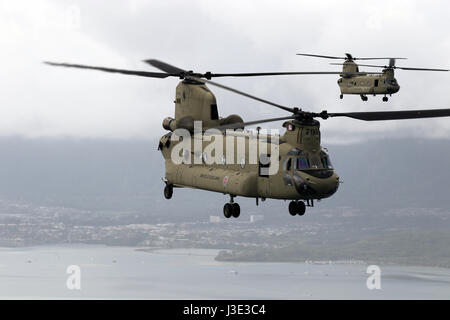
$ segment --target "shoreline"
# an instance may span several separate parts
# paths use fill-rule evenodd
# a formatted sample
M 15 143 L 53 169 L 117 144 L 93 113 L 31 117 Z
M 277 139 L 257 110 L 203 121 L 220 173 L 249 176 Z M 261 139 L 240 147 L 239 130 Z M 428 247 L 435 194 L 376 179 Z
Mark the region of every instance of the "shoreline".
M 253 257 L 246 260 L 246 256 L 236 257 L 230 257 L 224 258 L 220 256 L 222 252 L 232 252 L 233 250 L 227 249 L 223 249 L 195 247 L 174 248 L 158 247 L 146 247 L 119 245 L 76 243 L 71 244 L 64 243 L 60 244 L 46 244 L 31 246 L 5 247 L 0 247 L 0 252 L 17 251 L 33 251 L 43 249 L 53 250 L 58 248 L 65 249 L 106 248 L 127 248 L 137 252 L 149 253 L 153 254 L 164 255 L 197 256 L 212 257 L 214 261 L 224 263 L 256 263 L 260 264 L 279 263 L 296 263 L 310 265 L 367 265 L 376 264 L 385 266 L 406 267 L 428 267 L 449 270 L 450 267 L 433 264 L 403 263 L 394 261 L 387 259 L 374 259 L 370 260 L 352 259 L 325 259 L 327 258 L 312 260 L 307 258 L 303 259 L 298 258 L 292 259 L 283 259 L 277 260 L 269 258 L 263 259 L 256 259 Z M 196 251 L 198 252 L 187 252 L 189 251 Z M 204 251 L 202 253 L 198 251 Z

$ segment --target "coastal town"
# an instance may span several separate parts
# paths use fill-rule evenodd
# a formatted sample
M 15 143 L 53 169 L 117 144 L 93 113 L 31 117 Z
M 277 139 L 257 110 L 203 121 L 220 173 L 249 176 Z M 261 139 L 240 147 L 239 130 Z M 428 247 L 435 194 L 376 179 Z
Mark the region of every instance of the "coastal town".
M 188 248 L 221 249 L 216 259 L 224 261 L 297 261 L 306 262 L 329 261 L 366 261 L 382 259 L 395 263 L 428 265 L 430 260 L 436 266 L 450 267 L 448 248 L 441 246 L 437 249 L 432 246 L 449 240 L 450 221 L 448 212 L 442 209 L 397 209 L 374 215 L 368 215 L 353 208 L 315 209 L 314 214 L 305 219 L 296 219 L 288 216 L 283 219 L 278 219 L 262 214 L 247 214 L 236 220 L 225 219 L 219 215 L 201 216 L 198 220 L 190 221 L 163 219 L 144 212 L 114 212 L 94 211 L 54 206 L 38 206 L 30 203 L 1 199 L 0 204 L 0 247 L 25 247 L 43 245 L 70 244 L 92 244 L 114 246 L 129 246 L 146 250 Z M 405 250 L 414 252 L 406 258 L 401 255 Z

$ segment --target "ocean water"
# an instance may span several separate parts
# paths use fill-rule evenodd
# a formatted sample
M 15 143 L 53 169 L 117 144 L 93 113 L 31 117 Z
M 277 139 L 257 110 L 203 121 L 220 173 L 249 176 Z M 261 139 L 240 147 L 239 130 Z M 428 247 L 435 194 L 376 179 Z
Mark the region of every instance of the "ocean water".
M 263 299 L 450 299 L 450 269 L 426 267 L 381 266 L 381 289 L 369 290 L 366 285 L 367 277 L 367 265 L 361 264 L 352 265 L 336 264 L 272 263 L 238 263 L 218 262 L 214 260 L 217 250 L 190 249 L 162 250 L 151 252 L 143 252 L 130 247 L 112 247 L 92 245 L 70 245 L 65 246 L 44 246 L 21 248 L 0 248 L 0 299 L 7 299 Z M 80 290 L 69 290 L 66 283 L 69 276 L 66 269 L 72 264 L 80 267 Z

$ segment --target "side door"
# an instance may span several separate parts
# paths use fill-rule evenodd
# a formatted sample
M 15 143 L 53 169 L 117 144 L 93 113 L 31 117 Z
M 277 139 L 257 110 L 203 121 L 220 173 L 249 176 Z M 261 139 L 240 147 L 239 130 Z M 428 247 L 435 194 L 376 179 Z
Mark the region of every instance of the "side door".
M 270 196 L 270 181 L 269 177 L 270 161 L 270 154 L 260 154 L 258 158 L 258 194 L 262 197 L 266 197 Z

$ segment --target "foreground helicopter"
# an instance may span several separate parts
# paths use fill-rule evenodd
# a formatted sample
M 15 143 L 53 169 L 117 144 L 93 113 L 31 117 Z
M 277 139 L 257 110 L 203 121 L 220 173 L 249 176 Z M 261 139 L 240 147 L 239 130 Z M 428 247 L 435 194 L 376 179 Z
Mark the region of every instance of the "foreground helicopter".
M 364 102 L 368 100 L 367 95 L 384 95 L 382 100 L 385 102 L 389 101 L 387 95 L 390 96 L 400 90 L 400 86 L 394 76 L 394 69 L 421 71 L 450 71 L 446 69 L 414 68 L 408 67 L 397 67 L 395 64 L 397 59 L 407 59 L 405 58 L 357 58 L 348 53 L 343 57 L 329 56 L 310 54 L 299 53 L 296 55 L 333 59 L 341 59 L 345 60 L 344 63 L 330 63 L 333 65 L 341 65 L 343 66 L 341 78 L 337 82 L 341 90 L 340 99 L 343 99 L 344 94 L 358 94 Z M 354 60 L 389 60 L 389 65 L 385 66 L 364 64 L 356 64 Z M 382 73 L 368 73 L 361 75 L 351 73 L 359 72 L 359 66 L 383 68 Z
M 223 211 L 225 218 L 240 217 L 240 206 L 233 199 L 238 196 L 255 198 L 258 206 L 258 200 L 273 199 L 290 200 L 288 208 L 292 216 L 305 214 L 306 206 L 314 206 L 314 201 L 328 198 L 336 192 L 339 186 L 339 177 L 332 167 L 327 150 L 321 146 L 320 123 L 317 119 L 327 119 L 337 117 L 349 117 L 357 120 L 370 121 L 413 119 L 450 116 L 450 109 L 364 112 L 352 112 L 330 113 L 326 111 L 315 113 L 281 105 L 220 84 L 209 79 L 216 76 L 236 76 L 236 74 L 202 74 L 184 70 L 157 60 L 146 60 L 149 64 L 163 71 L 159 72 L 136 71 L 60 63 L 46 63 L 56 66 L 90 69 L 156 78 L 178 77 L 182 80 L 176 88 L 175 107 L 175 118 L 164 118 L 163 127 L 170 132 L 160 138 L 158 148 L 165 159 L 164 196 L 168 199 L 172 198 L 174 187 L 188 187 L 222 193 L 230 196 L 230 201 L 224 205 Z M 205 84 L 216 86 L 289 112 L 288 116 L 245 122 L 236 114 L 221 119 L 218 114 L 216 98 Z M 183 152 L 182 156 L 188 159 L 194 158 L 195 162 L 175 163 L 173 158 L 174 150 L 179 150 L 180 144 L 207 146 L 205 135 L 195 136 L 195 121 L 201 121 L 202 126 L 201 134 L 213 128 L 220 133 L 214 138 L 220 140 L 225 148 L 219 163 L 207 161 L 210 155 L 204 152 Z M 287 120 L 282 124 L 286 130 L 283 135 L 264 135 L 264 143 L 252 145 L 253 133 L 246 131 L 233 131 L 248 126 L 281 120 Z M 243 153 L 239 153 L 239 146 L 232 145 L 230 150 L 226 140 L 230 137 L 239 137 L 243 140 L 245 148 Z M 174 138 L 179 128 L 194 135 L 184 140 Z M 256 150 L 256 162 L 252 163 L 250 150 Z M 276 162 L 280 164 L 273 174 L 267 174 Z M 278 150 L 277 155 L 269 154 L 268 150 Z M 229 160 L 229 151 L 233 156 Z M 249 77 L 255 74 L 244 74 Z

